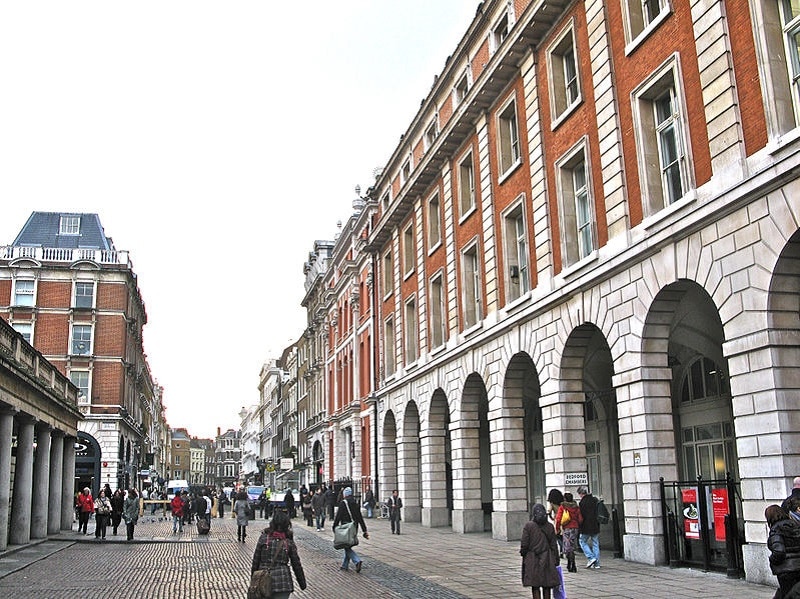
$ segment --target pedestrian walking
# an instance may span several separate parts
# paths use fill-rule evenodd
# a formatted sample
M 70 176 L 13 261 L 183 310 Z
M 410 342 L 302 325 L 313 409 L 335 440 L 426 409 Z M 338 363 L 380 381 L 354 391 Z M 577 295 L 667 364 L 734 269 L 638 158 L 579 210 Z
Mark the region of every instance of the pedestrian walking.
M 789 496 L 787 496 L 782 503 L 780 507 L 781 507 L 787 510 L 789 509 L 789 502 L 794 499 L 800 499 L 800 477 L 795 477 L 793 480 L 793 485 Z
M 333 520 L 334 514 L 336 503 L 336 494 L 334 490 L 332 485 L 329 485 L 324 493 L 325 497 L 325 505 L 328 512 L 328 517 Z
M 567 570 L 570 572 L 577 572 L 577 568 L 575 562 L 575 550 L 578 545 L 579 528 L 582 521 L 582 515 L 578 504 L 574 501 L 572 493 L 566 492 L 563 497 L 555 516 L 555 529 L 557 537 L 561 533 L 562 544 L 561 547 L 561 552 L 567 559 Z
M 105 488 L 99 492 L 98 498 L 94 502 L 95 519 L 96 523 L 95 534 L 95 538 L 105 540 L 107 528 L 111 517 L 112 507 L 110 498 L 106 496 Z
M 367 518 L 372 519 L 374 515 L 374 510 L 376 503 L 375 497 L 372 489 L 368 487 L 365 492 L 363 507 L 366 509 L 367 514 Z
M 800 525 L 790 517 L 788 512 L 780 506 L 772 504 L 765 509 L 765 517 L 769 530 L 767 546 L 770 551 L 769 560 L 771 570 L 778 580 L 779 588 L 774 597 L 778 599 L 786 599 L 794 586 L 800 583 Z
M 266 514 L 268 499 L 267 489 L 264 489 L 261 493 L 258 498 L 258 505 L 261 519 L 268 517 L 272 514 Z M 255 516 L 255 508 L 254 510 L 254 518 Z
M 558 532 L 559 528 L 556 524 L 555 520 L 558 509 L 564 498 L 563 493 L 558 489 L 554 488 L 549 491 L 547 502 L 547 509 L 548 517 L 554 525 L 559 546 L 559 551 L 560 557 L 563 557 L 564 552 L 562 536 Z
M 303 497 L 302 502 L 302 508 L 303 518 L 306 520 L 307 526 L 312 527 L 314 526 L 313 517 L 312 496 L 310 493 L 306 493 Z
M 124 501 L 123 508 L 123 517 L 126 523 L 127 541 L 132 541 L 134 537 L 134 530 L 138 520 L 140 508 L 139 501 L 139 497 L 137 492 L 134 488 L 130 488 Z
M 286 492 L 284 498 L 284 503 L 290 519 L 295 517 L 296 513 L 295 508 L 295 498 L 290 487 Z
M 112 532 L 113 536 L 118 534 L 118 529 L 122 520 L 124 505 L 124 494 L 121 489 L 117 489 L 111 497 L 110 501 L 112 509 L 111 518 Z
M 227 500 L 227 496 L 223 488 L 219 493 L 217 499 L 217 512 L 219 518 L 224 518 L 225 503 Z
M 402 500 L 399 497 L 398 490 L 393 490 L 391 498 L 388 499 L 386 503 L 389 510 L 389 516 L 392 534 L 400 535 L 401 510 L 403 506 Z
M 173 522 L 173 535 L 179 533 L 177 532 L 183 533 L 183 517 L 184 503 L 180 493 L 175 493 L 170 503 Z
M 87 528 L 90 517 L 94 512 L 94 500 L 89 487 L 85 487 L 77 498 L 77 502 L 79 517 L 78 533 L 82 532 L 85 536 L 87 533 Z
M 579 486 L 577 492 L 580 497 L 579 506 L 582 517 L 582 522 L 579 528 L 579 543 L 587 559 L 586 568 L 600 569 L 600 545 L 599 538 L 600 526 L 597 514 L 597 507 L 598 501 L 589 491 L 588 487 L 584 486 Z
M 301 590 L 306 589 L 306 581 L 300 558 L 293 537 L 291 529 L 291 522 L 286 513 L 278 510 L 273 516 L 269 525 L 261 534 L 257 542 L 253 557 L 251 568 L 251 577 L 258 570 L 270 570 L 272 580 L 272 592 L 271 599 L 287 599 L 294 590 L 292 571 Z M 291 572 L 288 565 L 291 564 Z
M 316 522 L 316 530 L 321 531 L 324 527 L 326 516 L 325 501 L 325 497 L 322 491 L 322 487 L 318 487 L 312 498 L 312 509 Z
M 246 538 L 246 531 L 249 520 L 249 506 L 248 495 L 243 489 L 237 495 L 232 509 L 236 516 L 237 526 L 237 537 L 240 542 L 244 542 Z
M 561 585 L 561 577 L 557 568 L 559 564 L 558 544 L 556 539 L 554 526 L 548 521 L 547 511 L 543 505 L 538 503 L 533 506 L 531 520 L 525 524 L 522 534 L 520 549 L 520 554 L 523 558 L 522 567 L 522 582 L 523 586 L 532 588 L 532 599 L 551 599 L 552 589 Z
M 352 496 L 352 487 L 346 487 L 343 491 L 342 498 L 332 525 L 334 531 L 337 525 L 344 523 L 354 522 L 362 528 L 364 539 L 369 539 L 367 528 L 360 511 L 359 507 L 354 500 Z M 341 566 L 341 570 L 348 570 L 350 561 L 354 563 L 356 572 L 361 572 L 363 561 L 353 549 L 352 547 L 344 547 L 345 555 Z

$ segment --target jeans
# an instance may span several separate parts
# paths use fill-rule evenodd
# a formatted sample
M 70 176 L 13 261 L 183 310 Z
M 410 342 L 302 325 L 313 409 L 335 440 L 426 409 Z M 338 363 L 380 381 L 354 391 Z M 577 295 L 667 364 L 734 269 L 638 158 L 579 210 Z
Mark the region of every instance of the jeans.
M 324 527 L 326 517 L 324 511 L 320 510 L 316 515 L 316 525 L 317 529 L 323 529 Z
M 369 519 L 373 518 L 374 512 L 374 507 L 371 503 L 366 505 L 367 516 Z
M 173 533 L 174 533 L 179 530 L 183 533 L 183 518 L 182 516 L 173 514 Z
M 580 546 L 588 560 L 595 560 L 596 565 L 599 565 L 600 553 L 599 532 L 598 534 L 590 535 L 581 533 L 579 536 L 579 542 Z
M 351 548 L 345 548 L 345 552 L 344 559 L 342 565 L 342 569 L 348 569 L 351 559 L 355 565 L 362 561 L 356 552 Z

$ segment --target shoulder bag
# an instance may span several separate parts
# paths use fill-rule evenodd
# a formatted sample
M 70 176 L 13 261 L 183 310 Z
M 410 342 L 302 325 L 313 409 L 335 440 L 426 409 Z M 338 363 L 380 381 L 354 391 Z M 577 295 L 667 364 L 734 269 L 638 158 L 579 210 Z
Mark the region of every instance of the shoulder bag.
M 247 599 L 270 599 L 272 596 L 272 583 L 271 568 L 280 550 L 280 543 L 278 540 L 278 549 L 273 557 L 270 561 L 268 567 L 264 569 L 259 569 L 252 573 L 250 584 L 248 590 Z
M 349 503 L 345 498 L 344 502 L 351 519 L 350 522 L 337 525 L 334 529 L 334 549 L 343 549 L 358 545 L 358 528 L 350 510 Z

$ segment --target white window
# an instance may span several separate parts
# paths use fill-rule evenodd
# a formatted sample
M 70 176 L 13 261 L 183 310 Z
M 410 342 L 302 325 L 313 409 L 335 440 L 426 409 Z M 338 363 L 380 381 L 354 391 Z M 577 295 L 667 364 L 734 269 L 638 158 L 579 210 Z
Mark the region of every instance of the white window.
M 552 117 L 555 125 L 572 109 L 578 105 L 581 99 L 581 91 L 578 73 L 578 65 L 574 33 L 574 26 L 572 22 L 555 42 L 548 53 L 548 65 L 551 84 L 550 89 L 550 98 Z
M 75 307 L 82 308 L 92 308 L 94 305 L 94 282 L 75 282 Z
M 459 105 L 465 98 L 470 88 L 469 68 L 467 68 L 455 83 L 453 91 L 453 101 L 454 107 Z
M 393 258 L 391 250 L 388 250 L 383 257 L 383 287 L 384 297 L 388 297 L 394 290 L 394 279 Z
M 21 335 L 24 340 L 29 344 L 32 344 L 32 340 L 33 328 L 32 323 L 28 322 L 12 322 L 12 328 Z
M 587 164 L 586 140 L 584 139 L 557 162 L 559 214 L 560 219 L 562 258 L 565 266 L 571 265 L 586 257 L 596 249 L 595 237 L 593 200 Z
M 440 346 L 445 342 L 446 322 L 445 299 L 443 281 L 443 277 L 441 273 L 431 278 L 429 303 L 430 316 L 430 345 L 432 349 Z
M 390 203 L 390 192 L 387 191 L 382 197 L 381 202 L 381 207 L 385 210 L 387 209 Z
M 89 372 L 81 370 L 72 370 L 69 375 L 71 381 L 78 389 L 78 403 L 89 403 L 90 393 Z
M 498 157 L 499 169 L 501 176 L 506 173 L 520 162 L 520 148 L 516 110 L 516 102 L 512 99 L 499 111 L 497 120 L 498 134 Z
M 685 120 L 685 111 L 679 85 L 680 79 L 676 61 L 673 56 L 667 64 L 635 91 L 633 95 L 635 130 L 637 145 L 637 155 L 644 213 L 648 217 L 684 196 L 690 185 L 689 161 Z
M 411 160 L 409 157 L 404 163 L 401 169 L 401 184 L 403 184 L 410 178 L 411 170 Z
M 88 355 L 91 353 L 92 325 L 81 325 L 75 324 L 72 328 L 72 355 Z
M 626 40 L 629 45 L 625 51 L 629 52 L 651 33 L 670 13 L 669 0 L 622 0 L 623 15 Z
M 493 54 L 499 48 L 508 35 L 510 26 L 508 14 L 506 13 L 499 19 L 492 29 L 490 40 L 490 49 Z
M 513 301 L 530 290 L 530 280 L 527 235 L 523 208 L 524 200 L 504 213 L 503 224 L 504 246 L 507 270 L 506 285 L 508 300 Z
M 80 232 L 80 216 L 62 216 L 60 218 L 59 235 L 78 235 Z
M 34 306 L 34 302 L 35 284 L 34 280 L 18 279 L 15 281 L 14 302 L 14 306 Z
M 393 317 L 388 317 L 384 323 L 384 366 L 385 376 L 391 376 L 396 371 L 395 350 L 395 338 L 394 321 Z
M 427 128 L 425 132 L 424 139 L 424 148 L 426 152 L 432 147 L 435 142 L 439 132 L 438 118 L 438 114 L 434 116 L 432 121 Z
M 419 342 L 418 321 L 416 302 L 414 298 L 410 298 L 405 305 L 405 342 L 406 364 L 414 363 L 418 357 Z
M 412 223 L 403 231 L 403 272 L 405 277 L 412 273 L 414 269 L 415 259 L 414 227 Z
M 428 249 L 436 248 L 441 242 L 441 206 L 438 191 L 429 198 L 427 208 L 427 231 Z
M 460 161 L 458 172 L 458 193 L 460 214 L 461 218 L 474 209 L 476 204 L 475 191 L 475 180 L 472 154 L 470 151 L 465 158 Z
M 477 324 L 482 319 L 481 303 L 482 295 L 481 272 L 477 243 L 462 251 L 462 292 L 464 328 L 469 328 Z
M 800 105 L 800 2 L 796 0 L 781 0 L 780 5 L 787 62 L 790 83 L 792 91 L 793 102 L 796 112 L 800 113 L 798 109 Z

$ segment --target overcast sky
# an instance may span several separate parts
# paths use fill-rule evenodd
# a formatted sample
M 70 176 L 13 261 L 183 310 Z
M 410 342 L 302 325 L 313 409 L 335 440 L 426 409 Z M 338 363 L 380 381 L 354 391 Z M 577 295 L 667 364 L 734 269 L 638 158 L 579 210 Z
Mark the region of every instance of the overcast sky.
M 0 245 L 10 244 L 32 211 L 96 212 L 118 250 L 129 250 L 148 315 L 143 341 L 153 375 L 164 388 L 168 423 L 201 437 L 215 436 L 217 428 L 238 428 L 240 407 L 256 404 L 259 368 L 300 336 L 306 324 L 302 267 L 315 239 L 333 239 L 337 221 L 349 218 L 356 184 L 364 190 L 374 181 L 373 169 L 384 165 L 472 20 L 479 2 L 471 0 L 206 1 L 2 2 L 0 14 Z

